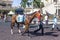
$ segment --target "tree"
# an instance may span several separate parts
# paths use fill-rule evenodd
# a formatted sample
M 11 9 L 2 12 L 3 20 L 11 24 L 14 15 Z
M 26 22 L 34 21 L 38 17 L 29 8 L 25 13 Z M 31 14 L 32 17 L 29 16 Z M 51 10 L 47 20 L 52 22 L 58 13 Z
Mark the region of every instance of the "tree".
M 40 8 L 44 7 L 43 1 L 42 3 L 41 0 L 34 0 L 33 2 L 33 6 L 36 8 Z
M 34 0 L 33 2 L 33 6 L 37 8 L 40 8 L 40 0 Z
M 32 2 L 27 2 L 28 7 L 30 7 L 30 6 Z
M 28 1 L 29 0 L 22 0 L 21 5 L 21 6 L 25 8 Z
M 44 6 L 43 2 L 40 1 L 42 0 L 33 0 L 33 6 L 35 8 L 42 8 Z M 21 5 L 21 6 L 25 8 L 27 3 L 28 6 L 32 4 L 32 3 L 28 3 L 28 0 L 22 0 Z

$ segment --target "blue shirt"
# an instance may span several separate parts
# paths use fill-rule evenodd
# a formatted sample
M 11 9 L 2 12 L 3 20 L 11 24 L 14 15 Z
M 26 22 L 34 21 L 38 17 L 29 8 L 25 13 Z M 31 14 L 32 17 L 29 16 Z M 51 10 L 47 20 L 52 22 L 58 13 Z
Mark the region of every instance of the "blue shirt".
M 53 20 L 54 24 L 58 23 L 57 22 L 57 20 L 56 16 Z

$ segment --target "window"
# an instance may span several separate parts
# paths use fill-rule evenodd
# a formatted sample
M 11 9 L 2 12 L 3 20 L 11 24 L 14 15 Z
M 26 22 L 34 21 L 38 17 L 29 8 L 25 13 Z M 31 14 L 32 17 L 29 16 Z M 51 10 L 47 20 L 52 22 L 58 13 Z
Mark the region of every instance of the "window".
M 54 2 L 57 2 L 57 0 L 54 0 Z

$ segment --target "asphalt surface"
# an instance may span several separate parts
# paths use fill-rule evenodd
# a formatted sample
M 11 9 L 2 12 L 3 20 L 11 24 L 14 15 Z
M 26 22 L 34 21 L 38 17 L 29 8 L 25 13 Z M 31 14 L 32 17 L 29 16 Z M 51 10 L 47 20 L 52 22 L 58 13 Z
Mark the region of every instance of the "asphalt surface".
M 11 36 L 10 29 L 11 29 L 10 26 L 10 22 L 2 22 L 2 20 L 0 20 L 0 40 L 60 40 L 60 31 L 58 31 L 55 27 L 55 30 L 53 31 L 51 31 L 52 24 L 48 25 L 43 25 L 44 27 L 44 35 L 42 37 L 41 32 L 42 31 L 40 31 L 36 33 L 32 32 L 38 28 L 37 25 L 29 25 L 31 26 L 29 30 L 30 32 L 29 33 L 29 37 L 27 33 L 22 36 L 23 35 L 19 34 L 17 28 L 15 24 L 14 30 L 14 34 L 12 35 Z M 59 24 L 56 26 L 60 28 L 60 25 Z M 25 30 L 21 27 L 20 28 L 21 30 Z

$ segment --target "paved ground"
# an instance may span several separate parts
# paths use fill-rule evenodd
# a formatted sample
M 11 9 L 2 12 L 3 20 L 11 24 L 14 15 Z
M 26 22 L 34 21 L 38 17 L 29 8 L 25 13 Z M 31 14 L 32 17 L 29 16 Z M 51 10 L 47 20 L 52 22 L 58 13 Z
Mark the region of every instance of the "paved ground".
M 46 35 L 42 36 L 40 31 L 36 33 L 33 33 L 34 30 L 36 30 L 38 27 L 36 27 L 36 25 L 35 26 L 31 26 L 32 28 L 29 29 L 30 30 L 30 36 L 27 36 L 27 33 L 24 36 L 21 36 L 21 34 L 18 34 L 17 28 L 16 27 L 14 27 L 14 34 L 12 35 L 10 34 L 10 22 L 6 22 L 5 24 L 3 21 L 2 23 L 0 22 L 0 40 L 60 40 L 60 31 L 57 31 L 56 29 L 54 31 L 51 31 L 51 27 L 52 25 L 48 25 L 46 26 L 46 25 L 44 25 L 44 33 Z M 60 28 L 60 25 L 57 25 Z M 22 31 L 23 29 L 21 29 Z M 22 28 L 22 27 L 21 27 Z

